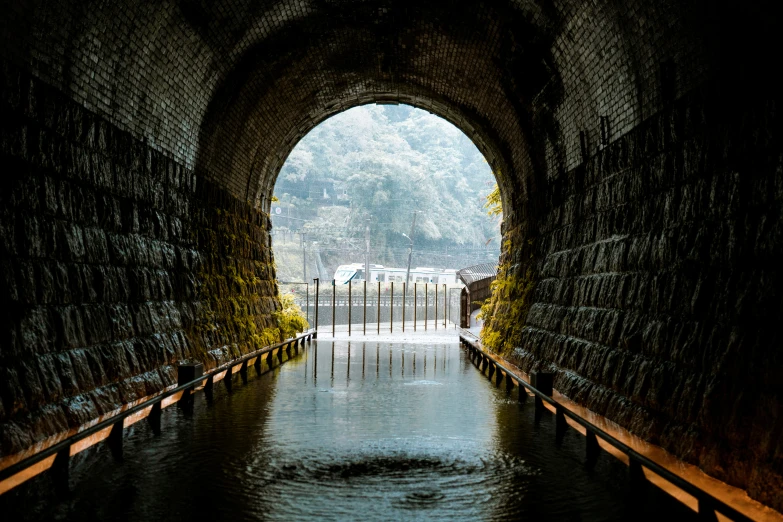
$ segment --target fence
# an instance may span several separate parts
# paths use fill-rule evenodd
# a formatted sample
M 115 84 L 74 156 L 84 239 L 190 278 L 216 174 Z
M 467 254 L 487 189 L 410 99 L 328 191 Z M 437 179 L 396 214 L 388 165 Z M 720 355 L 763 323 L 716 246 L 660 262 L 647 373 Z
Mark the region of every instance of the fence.
M 696 499 L 698 503 L 698 513 L 701 520 L 717 521 L 716 512 L 736 521 L 750 521 L 753 520 L 698 487 L 642 455 L 558 402 L 552 398 L 552 374 L 531 373 L 530 383 L 526 382 L 481 349 L 479 345 L 460 334 L 460 344 L 468 349 L 471 360 L 483 373 L 486 371 L 490 380 L 495 376 L 496 384 L 500 385 L 505 377 L 507 387 L 511 388 L 515 385 L 520 386 L 519 401 L 527 401 L 527 395 L 521 388 L 532 394 L 535 401 L 535 415 L 538 420 L 546 409 L 545 403 L 554 409 L 556 418 L 556 440 L 561 441 L 568 427 L 567 418 L 586 429 L 586 458 L 588 467 L 594 467 L 600 452 L 599 438 L 627 456 L 629 463 L 629 480 L 632 490 L 638 492 L 650 484 L 642 468 L 646 468 Z
M 234 373 L 239 373 L 243 381 L 247 382 L 248 366 L 252 360 L 257 373 L 261 373 L 262 356 L 266 355 L 267 368 L 272 368 L 276 354 L 278 365 L 283 363 L 283 349 L 291 358 L 291 350 L 297 351 L 300 346 L 316 337 L 316 333 L 311 331 L 295 338 L 256 351 L 234 360 L 203 375 L 194 374 L 185 382 L 181 382 L 185 373 L 180 371 L 178 386 L 153 397 L 91 426 L 42 451 L 0 470 L 0 485 L 5 485 L 0 494 L 33 477 L 44 471 L 52 472 L 55 489 L 62 492 L 69 488 L 69 464 L 71 456 L 81 450 L 105 439 L 113 455 L 118 459 L 122 458 L 123 431 L 127 420 L 129 425 L 145 417 L 155 433 L 160 433 L 160 419 L 163 408 L 176 402 L 185 407 L 192 405 L 193 394 L 197 387 L 202 385 L 207 398 L 211 399 L 215 382 L 222 380 L 230 393 Z
M 296 298 L 297 303 L 305 310 L 313 325 L 319 328 L 349 325 L 349 334 L 359 331 L 352 326 L 359 325 L 363 334 L 367 329 L 366 325 L 372 325 L 379 334 L 381 323 L 398 324 L 395 328 L 403 329 L 434 328 L 444 328 L 452 316 L 452 311 L 458 304 L 458 297 L 455 301 L 453 290 L 459 289 L 443 284 L 414 284 L 409 288 L 405 283 L 366 283 L 362 281 L 357 284 L 335 285 L 333 280 L 325 284 L 326 288 L 322 288 L 319 280 L 314 278 L 314 295 Z

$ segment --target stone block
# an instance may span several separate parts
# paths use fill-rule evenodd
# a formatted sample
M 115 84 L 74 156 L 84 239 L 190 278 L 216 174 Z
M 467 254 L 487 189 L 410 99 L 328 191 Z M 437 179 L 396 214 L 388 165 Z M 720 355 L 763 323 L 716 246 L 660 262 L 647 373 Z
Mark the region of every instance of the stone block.
M 107 374 L 104 370 L 101 351 L 100 347 L 94 347 L 83 350 L 84 357 L 85 357 L 92 376 L 92 381 L 97 388 L 109 384 L 110 380 Z
M 99 344 L 113 340 L 113 335 L 112 324 L 109 318 L 109 314 L 103 305 L 87 305 L 82 308 L 82 313 L 86 331 L 86 345 L 92 345 Z
M 143 386 L 143 392 L 144 396 L 153 394 L 164 387 L 163 381 L 157 369 L 155 369 L 144 373 L 137 377 Z
M 122 229 L 122 218 L 119 200 L 110 194 L 103 193 L 99 193 L 95 200 L 95 205 L 97 224 L 106 234 L 115 233 L 119 233 Z
M 42 178 L 41 195 L 41 210 L 48 215 L 61 217 L 60 198 L 64 197 L 61 193 L 66 193 L 61 184 L 57 183 L 55 179 L 46 175 Z M 68 210 L 70 210 L 70 205 L 68 205 Z
M 122 218 L 123 233 L 128 234 L 138 234 L 140 230 L 139 219 L 139 209 L 138 204 L 132 201 L 124 199 L 120 201 L 120 211 Z
M 54 322 L 58 332 L 58 336 L 63 348 L 67 349 L 79 347 L 84 347 L 86 344 L 84 323 L 81 311 L 79 307 L 72 305 L 61 307 L 56 307 L 52 309 L 52 314 Z
M 139 304 L 135 304 L 130 307 L 132 316 L 133 317 L 134 331 L 137 336 L 144 336 L 154 333 L 154 329 L 151 315 L 149 307 L 146 303 L 141 303 Z
M 19 373 L 15 368 L 7 367 L 0 367 L 0 399 L 2 399 L 4 411 L 9 417 L 14 416 L 22 412 L 27 411 L 27 405 L 24 396 Z
M 77 261 L 82 261 L 85 255 L 84 236 L 81 227 L 73 223 L 56 221 L 58 253 L 66 260 Z
M 29 360 L 23 360 L 18 363 L 19 374 L 19 379 L 27 407 L 30 411 L 34 411 L 46 403 L 46 399 L 40 378 L 34 363 Z
M 113 265 L 118 266 L 126 266 L 131 264 L 128 241 L 127 237 L 117 234 L 107 234 L 110 258 Z
M 17 300 L 22 303 L 32 305 L 37 303 L 37 294 L 35 268 L 34 263 L 30 261 L 18 260 L 15 264 L 15 291 Z
M 72 361 L 67 352 L 61 352 L 54 355 L 54 362 L 63 392 L 64 397 L 75 396 L 80 390 L 79 382 L 73 367 Z
M 137 376 L 135 377 L 129 378 L 119 382 L 117 386 L 118 393 L 123 403 L 131 402 L 137 400 L 146 396 L 146 387 L 142 378 Z
M 92 403 L 94 404 L 99 415 L 103 415 L 112 412 L 122 405 L 122 402 L 118 388 L 112 385 L 113 386 L 105 386 L 92 390 L 86 394 Z
M 89 228 L 85 228 L 83 232 L 85 252 L 85 261 L 89 263 L 100 264 L 109 264 L 109 251 L 108 244 L 104 231 L 95 227 Z
M 82 302 L 87 303 L 94 303 L 99 300 L 100 294 L 99 281 L 94 281 L 94 273 L 93 266 L 88 264 L 77 264 L 76 268 L 80 275 L 80 279 L 82 283 Z
M 122 342 L 117 342 L 107 345 L 102 345 L 98 347 L 101 357 L 102 366 L 108 378 L 112 382 L 117 382 L 126 378 L 132 373 L 125 354 L 125 341 Z
M 135 339 L 120 343 L 124 353 L 124 357 L 127 363 L 128 371 L 127 375 L 137 375 L 144 370 L 142 363 L 137 356 L 134 343 Z
M 50 265 L 53 277 L 53 281 L 55 297 L 56 302 L 62 304 L 68 304 L 72 302 L 70 282 L 67 265 L 59 262 L 52 262 Z
M 26 428 L 30 434 L 33 441 L 37 442 L 48 438 L 51 434 L 63 432 L 68 430 L 68 425 L 65 413 L 61 407 L 51 404 L 33 411 L 25 420 Z
M 46 353 L 55 350 L 57 346 L 57 335 L 55 326 L 50 316 L 48 308 L 44 307 L 31 307 L 24 310 L 19 326 L 21 349 L 24 354 L 28 356 L 33 354 Z
M 127 282 L 124 269 L 111 267 L 96 267 L 93 274 L 98 273 L 94 277 L 94 281 L 103 281 L 100 287 L 102 292 L 98 299 L 104 303 L 116 303 L 126 300 L 129 293 L 127 287 Z
M 43 261 L 33 262 L 35 270 L 36 292 L 37 290 L 36 302 L 43 304 L 53 304 L 58 302 L 57 286 L 55 282 L 55 275 L 52 269 L 53 265 L 51 262 Z
M 26 448 L 32 445 L 33 441 L 29 427 L 21 425 L 11 419 L 3 424 L 3 428 L 0 432 L 0 447 L 5 455 L 17 452 L 22 448 Z
M 107 311 L 111 325 L 111 332 L 113 341 L 118 341 L 128 339 L 135 335 L 132 310 L 127 305 L 117 304 L 108 307 Z
M 0 211 L 0 253 L 5 258 L 9 258 L 17 253 L 17 249 L 15 236 L 16 230 L 16 216 L 14 213 L 6 211 Z
M 95 405 L 88 395 L 77 395 L 79 396 L 70 397 L 64 400 L 62 404 L 66 419 L 70 428 L 75 428 L 85 424 L 99 415 L 98 411 Z
M 38 356 L 36 360 L 37 369 L 39 373 L 40 380 L 46 399 L 49 404 L 55 404 L 63 395 L 63 389 L 59 377 L 56 355 L 50 354 Z

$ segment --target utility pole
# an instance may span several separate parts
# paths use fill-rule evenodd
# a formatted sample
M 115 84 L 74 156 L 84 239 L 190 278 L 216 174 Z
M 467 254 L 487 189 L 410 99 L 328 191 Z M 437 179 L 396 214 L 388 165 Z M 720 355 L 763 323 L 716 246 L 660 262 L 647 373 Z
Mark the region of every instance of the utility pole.
M 301 238 L 301 243 L 303 259 L 303 281 L 307 281 L 306 257 L 305 240 L 305 235 L 302 231 L 300 234 Z
M 368 217 L 366 221 L 365 238 L 365 281 L 370 281 L 370 224 L 369 226 L 370 220 Z
M 414 210 L 412 224 L 409 236 L 405 236 L 409 238 L 409 247 L 408 260 L 406 274 L 405 283 L 409 282 L 410 269 L 411 263 L 413 243 L 413 239 L 412 239 L 414 232 L 417 212 Z M 406 294 L 402 297 L 405 298 Z

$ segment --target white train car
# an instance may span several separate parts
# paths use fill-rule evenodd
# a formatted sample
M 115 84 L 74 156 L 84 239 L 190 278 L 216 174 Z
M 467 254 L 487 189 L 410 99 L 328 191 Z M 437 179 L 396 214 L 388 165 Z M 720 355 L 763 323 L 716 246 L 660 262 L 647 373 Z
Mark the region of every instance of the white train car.
M 454 285 L 458 283 L 456 269 L 439 269 L 428 267 L 411 268 L 408 280 L 409 284 L 419 283 L 444 284 Z M 371 264 L 369 282 L 391 282 L 400 283 L 405 282 L 406 268 L 400 268 L 384 267 L 383 265 Z M 344 285 L 351 281 L 365 281 L 365 265 L 358 262 L 346 265 L 340 265 L 335 272 L 334 279 L 336 285 Z

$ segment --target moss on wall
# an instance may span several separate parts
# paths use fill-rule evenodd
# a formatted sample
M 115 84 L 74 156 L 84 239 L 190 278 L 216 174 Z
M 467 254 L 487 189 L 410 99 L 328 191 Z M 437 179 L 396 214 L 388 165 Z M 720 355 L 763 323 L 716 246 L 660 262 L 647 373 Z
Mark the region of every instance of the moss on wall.
M 534 272 L 532 266 L 532 255 L 525 264 L 512 264 L 510 260 L 512 252 L 520 249 L 514 249 L 515 243 L 525 241 L 517 231 L 511 231 L 505 234 L 506 238 L 503 244 L 503 253 L 496 280 L 491 283 L 492 295 L 481 307 L 481 315 L 485 320 L 480 336 L 483 344 L 487 349 L 505 356 L 510 355 L 514 347 L 519 346 L 526 317 L 531 305 L 530 294 L 535 285 Z M 533 241 L 527 240 L 527 246 L 531 246 Z
M 226 361 L 283 340 L 284 334 L 279 325 L 280 297 L 275 278 L 276 268 L 268 247 L 270 223 L 268 215 L 211 186 L 203 192 L 206 202 L 194 218 L 197 223 L 200 258 L 197 274 L 198 309 L 192 326 L 187 333 L 192 347 L 191 354 L 209 368 L 217 366 Z

